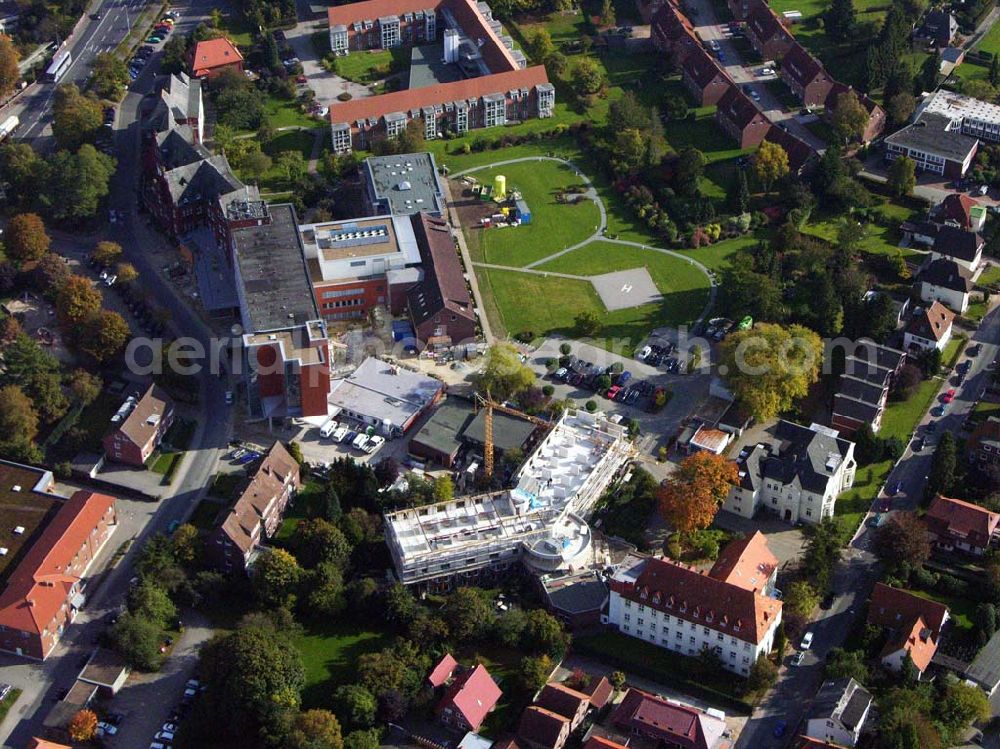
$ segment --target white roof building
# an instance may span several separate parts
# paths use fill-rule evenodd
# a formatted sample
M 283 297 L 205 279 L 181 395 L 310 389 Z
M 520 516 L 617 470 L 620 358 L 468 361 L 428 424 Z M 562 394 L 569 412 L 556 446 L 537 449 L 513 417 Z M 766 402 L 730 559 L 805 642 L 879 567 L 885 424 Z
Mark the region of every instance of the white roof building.
M 406 431 L 423 411 L 437 401 L 443 393 L 443 385 L 441 381 L 370 356 L 347 378 L 334 381 L 328 399 L 331 414 L 336 415 L 341 412 L 359 421 L 377 428 L 388 436 L 396 436 Z

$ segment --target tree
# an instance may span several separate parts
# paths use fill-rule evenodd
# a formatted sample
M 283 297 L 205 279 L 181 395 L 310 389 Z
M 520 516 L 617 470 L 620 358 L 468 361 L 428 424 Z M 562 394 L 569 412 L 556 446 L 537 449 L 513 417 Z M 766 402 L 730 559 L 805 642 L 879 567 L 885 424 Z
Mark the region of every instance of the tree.
M 261 124 L 264 118 L 261 92 L 238 71 L 230 69 L 224 71 L 213 79 L 213 88 L 216 107 L 219 112 L 219 122 L 238 130 L 256 130 Z
M 750 212 L 750 201 L 751 197 L 745 169 L 737 169 L 736 179 L 731 184 L 731 191 L 728 197 L 728 203 L 731 210 L 738 215 L 744 214 Z
M 901 125 L 908 121 L 916 107 L 916 100 L 914 96 L 907 92 L 900 92 L 892 97 L 887 103 L 887 114 L 891 124 L 895 126 Z
M 674 166 L 674 185 L 679 193 L 690 196 L 698 193 L 698 181 L 704 172 L 707 160 L 703 153 L 694 147 L 685 147 L 680 150 Z
M 745 685 L 748 692 L 756 693 L 765 691 L 771 687 L 777 681 L 778 669 L 776 665 L 766 657 L 760 656 L 755 662 L 751 668 Z
M 828 653 L 824 669 L 824 679 L 831 680 L 846 678 L 853 678 L 861 684 L 868 683 L 869 671 L 865 661 L 865 653 L 859 650 L 849 651 L 842 648 L 834 648 Z
M 200 673 L 207 688 L 196 708 L 203 720 L 195 722 L 214 739 L 242 739 L 258 733 L 260 727 L 280 726 L 290 713 L 298 711 L 300 692 L 306 680 L 301 657 L 287 633 L 276 627 L 255 624 L 241 627 L 206 644 L 202 649 Z M 220 715 L 226 715 L 226 721 L 217 720 Z
M 660 487 L 658 497 L 660 513 L 671 528 L 681 533 L 685 533 L 706 528 L 710 525 L 730 488 L 738 479 L 735 464 L 720 456 L 707 452 L 698 452 L 684 459 L 680 466 Z
M 181 72 L 186 69 L 189 42 L 187 37 L 182 34 L 174 34 L 164 43 L 160 67 L 162 72 L 168 74 L 173 74 Z
M 780 145 L 764 140 L 760 145 L 757 152 L 753 158 L 753 167 L 755 176 L 760 183 L 765 193 L 770 192 L 771 187 L 775 182 L 789 174 L 788 154 Z
M 525 646 L 533 651 L 546 654 L 555 659 L 562 659 L 569 645 L 569 637 L 559 620 L 543 609 L 533 609 L 526 614 L 524 635 L 526 639 Z
M 3 435 L 3 441 L 18 438 L 28 442 L 33 441 L 38 432 L 39 418 L 31 401 L 18 385 L 8 385 L 0 389 L 0 435 Z
M 128 611 L 119 616 L 118 621 L 110 628 L 109 637 L 114 647 L 133 668 L 149 671 L 154 671 L 159 667 L 160 659 L 159 649 L 160 645 L 161 631 L 157 624 L 144 616 Z
M 928 494 L 932 496 L 938 494 L 948 494 L 954 482 L 957 463 L 957 451 L 954 436 L 951 432 L 946 431 L 942 436 L 934 453 L 932 464 L 926 487 Z
M 436 478 L 433 483 L 433 492 L 434 502 L 438 503 L 450 501 L 454 495 L 454 485 L 449 475 L 443 475 Z
M 544 64 L 556 49 L 549 32 L 546 28 L 540 26 L 535 28 L 528 36 L 528 49 L 533 59 L 540 64 Z
M 66 261 L 59 255 L 49 252 L 39 259 L 34 270 L 34 279 L 37 287 L 47 299 L 53 299 L 58 289 L 72 274 Z
M 86 333 L 84 340 L 80 342 L 80 348 L 100 363 L 107 363 L 121 352 L 131 337 L 131 331 L 126 321 L 118 312 L 107 310 L 101 310 L 87 322 L 85 327 Z
M 312 568 L 324 562 L 329 562 L 341 568 L 347 561 L 351 551 L 351 546 L 341 529 L 325 519 L 316 517 L 298 522 L 291 546 L 299 563 L 306 568 Z
M 820 604 L 820 595 L 808 581 L 801 580 L 793 583 L 786 589 L 783 600 L 785 609 L 790 615 L 807 620 L 812 612 Z
M 614 26 L 616 22 L 616 15 L 614 6 L 611 0 L 603 0 L 600 16 L 601 24 L 606 27 Z
M 343 749 L 344 745 L 341 730 L 341 726 L 335 715 L 328 710 L 318 709 L 311 709 L 299 713 L 295 718 L 293 726 L 286 739 L 289 749 Z
M 494 616 L 492 602 L 485 591 L 470 587 L 461 587 L 456 589 L 448 596 L 441 610 L 442 617 L 448 624 L 449 629 L 454 639 L 461 642 L 476 639 L 491 628 Z
M 546 684 L 553 668 L 553 663 L 547 655 L 537 656 L 527 656 L 521 659 L 518 671 L 518 682 L 524 691 L 533 694 Z
M 195 563 L 201 551 L 200 535 L 198 529 L 190 523 L 185 523 L 176 528 L 171 538 L 174 556 L 178 563 L 184 566 L 189 567 Z
M 378 728 L 373 728 L 363 731 L 354 731 L 344 737 L 344 749 L 379 749 L 381 742 L 380 734 Z
M 896 513 L 890 521 L 877 530 L 874 541 L 874 551 L 892 574 L 920 568 L 930 556 L 931 546 L 924 523 L 913 513 Z
M 617 670 L 610 673 L 609 681 L 615 690 L 619 691 L 624 687 L 626 680 L 625 674 L 621 671 Z
M 984 602 L 977 605 L 974 618 L 974 622 L 979 642 L 981 647 L 985 645 L 997 630 L 997 610 L 994 604 Z
M 782 326 L 764 323 L 756 325 L 753 329 L 732 334 L 723 341 L 721 356 L 726 380 L 733 393 L 747 407 L 757 420 L 765 420 L 791 408 L 796 399 L 804 397 L 811 385 L 817 381 L 823 350 L 819 335 L 800 325 Z
M 948 678 L 946 686 L 936 705 L 935 713 L 939 721 L 953 734 L 968 727 L 971 723 L 988 720 L 991 714 L 991 706 L 985 693 L 978 687 L 961 682 L 954 678 Z
M 5 99 L 14 91 L 20 78 L 20 72 L 18 64 L 20 58 L 16 48 L 8 36 L 0 35 L 0 98 Z
M 586 310 L 576 315 L 574 322 L 575 328 L 579 336 L 591 336 L 597 333 L 601 326 L 601 322 L 599 316 L 594 312 L 590 310 Z
M 51 241 L 46 232 L 43 221 L 37 214 L 31 213 L 15 215 L 8 224 L 4 237 L 4 247 L 6 256 L 20 266 L 25 263 L 39 260 L 49 252 Z
M 576 59 L 570 71 L 570 83 L 575 93 L 579 96 L 585 98 L 598 94 L 603 88 L 606 82 L 606 77 L 603 70 L 593 58 L 585 56 L 581 56 Z
M 27 206 L 34 202 L 46 177 L 47 165 L 40 155 L 28 143 L 18 143 L 8 139 L 0 148 L 0 171 L 9 185 L 7 192 L 7 200 L 13 205 Z
M 89 742 L 95 737 L 98 724 L 98 718 L 95 712 L 89 709 L 81 709 L 75 713 L 68 724 L 67 729 L 71 739 L 76 742 Z
M 293 555 L 283 549 L 275 548 L 262 555 L 256 563 L 253 580 L 254 593 L 259 604 L 271 608 L 286 607 L 290 608 L 294 605 L 297 587 L 302 577 L 302 569 Z
M 306 165 L 304 157 L 300 151 L 283 151 L 278 155 L 277 162 L 277 166 L 282 172 L 290 184 L 295 184 L 301 179 L 305 171 Z
M 617 132 L 615 136 L 613 160 L 616 170 L 622 173 L 630 173 L 642 167 L 646 163 L 647 149 L 646 136 L 636 128 L 626 128 Z
M 154 623 L 158 628 L 163 629 L 175 620 L 177 612 L 175 606 L 165 591 L 150 580 L 141 580 L 138 585 L 131 588 L 128 594 L 128 607 L 131 612 L 145 618 Z
M 911 194 L 916 182 L 916 178 L 915 174 L 916 166 L 915 161 L 905 156 L 901 156 L 893 161 L 888 170 L 887 177 L 887 185 L 894 195 L 899 196 L 906 196 Z
M 533 370 L 521 362 L 519 352 L 509 343 L 496 343 L 487 349 L 482 368 L 477 376 L 477 384 L 481 392 L 489 393 L 495 399 L 502 400 L 510 397 L 534 384 L 535 375 Z
M 103 124 L 103 110 L 100 102 L 96 97 L 83 95 L 75 84 L 61 84 L 56 90 L 53 108 L 53 134 L 59 147 L 74 152 L 85 143 L 93 143 Z
M 75 154 L 68 151 L 60 151 L 50 158 L 46 172 L 48 176 L 39 200 L 54 220 L 70 222 L 89 219 L 95 216 L 102 200 L 109 194 L 109 180 L 115 169 L 115 161 L 111 157 L 99 152 L 88 143 L 81 146 Z
M 121 246 L 117 243 L 109 241 L 102 241 L 97 243 L 91 257 L 99 265 L 105 267 L 111 267 L 122 257 L 123 251 Z
M 377 704 L 374 696 L 362 686 L 355 684 L 351 685 L 342 685 L 334 692 L 334 703 L 335 711 L 345 722 L 350 728 L 367 728 L 373 725 L 376 717 Z
M 824 18 L 824 27 L 828 36 L 837 41 L 852 39 L 856 24 L 856 14 L 852 0 L 833 0 Z
M 126 285 L 134 283 L 138 279 L 139 274 L 135 266 L 130 263 L 122 262 L 117 265 L 115 272 L 117 276 L 117 281 Z
M 95 56 L 91 64 L 91 86 L 99 98 L 118 100 L 122 95 L 130 80 L 128 70 L 123 59 L 113 54 L 102 52 Z
M 259 182 L 264 173 L 270 170 L 272 166 L 272 159 L 266 154 L 259 150 L 254 150 L 247 154 L 243 161 L 243 169 L 255 182 Z
M 863 136 L 868 123 L 869 116 L 867 111 L 861 103 L 856 93 L 851 89 L 838 96 L 831 119 L 831 123 L 837 133 L 845 143 L 855 140 L 860 140 Z

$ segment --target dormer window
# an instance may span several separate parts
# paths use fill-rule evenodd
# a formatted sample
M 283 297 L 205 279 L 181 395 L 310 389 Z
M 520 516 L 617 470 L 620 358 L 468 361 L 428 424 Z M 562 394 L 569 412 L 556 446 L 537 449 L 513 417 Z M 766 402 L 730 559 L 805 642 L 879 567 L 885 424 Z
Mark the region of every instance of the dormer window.
M 648 598 L 648 588 L 644 588 L 640 590 L 640 598 L 644 600 Z
M 682 601 L 680 605 L 680 610 L 682 613 L 687 611 L 687 606 L 686 602 Z
M 714 621 L 714 616 L 712 611 L 709 611 L 706 616 L 706 621 L 710 623 Z
M 661 598 L 659 593 L 658 592 L 653 595 L 652 599 L 652 603 L 655 605 L 659 605 L 661 601 Z
M 673 596 L 670 596 L 667 600 L 666 604 L 668 608 L 673 608 L 674 606 L 675 600 Z
M 693 614 L 694 618 L 700 618 L 700 607 L 695 607 Z

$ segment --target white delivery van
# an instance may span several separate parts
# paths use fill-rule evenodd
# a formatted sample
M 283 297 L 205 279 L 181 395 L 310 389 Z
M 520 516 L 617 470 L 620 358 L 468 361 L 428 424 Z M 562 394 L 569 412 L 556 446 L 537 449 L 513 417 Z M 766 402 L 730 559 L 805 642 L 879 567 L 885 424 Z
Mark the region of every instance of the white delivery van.
M 333 419 L 329 419 L 320 427 L 320 434 L 321 438 L 325 439 L 329 438 L 338 428 L 339 424 Z

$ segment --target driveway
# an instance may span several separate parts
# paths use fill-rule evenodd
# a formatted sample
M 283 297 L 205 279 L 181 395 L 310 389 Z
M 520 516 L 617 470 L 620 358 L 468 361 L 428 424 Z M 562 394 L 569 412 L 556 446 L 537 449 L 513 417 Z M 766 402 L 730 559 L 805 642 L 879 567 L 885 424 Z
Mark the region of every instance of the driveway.
M 315 92 L 317 101 L 327 106 L 336 101 L 338 94 L 348 93 L 355 99 L 373 95 L 367 86 L 349 81 L 324 69 L 320 63 L 321 58 L 311 37 L 320 30 L 326 34 L 328 27 L 325 22 L 315 21 L 301 22 L 285 33 L 287 41 L 301 62 L 304 74 L 308 79 L 308 85 Z M 327 40 L 325 49 L 329 51 L 329 44 Z

